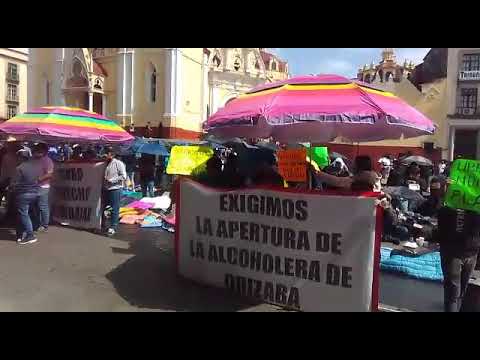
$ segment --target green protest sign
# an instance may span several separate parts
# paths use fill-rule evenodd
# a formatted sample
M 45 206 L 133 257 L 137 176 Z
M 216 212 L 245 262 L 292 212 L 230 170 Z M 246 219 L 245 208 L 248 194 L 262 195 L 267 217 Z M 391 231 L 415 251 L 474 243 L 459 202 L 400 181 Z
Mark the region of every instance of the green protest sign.
M 312 160 L 313 160 L 317 163 L 320 168 L 322 169 L 330 164 L 330 161 L 327 147 L 313 147 L 311 149 L 310 148 Z
M 451 208 L 461 209 L 474 211 L 480 213 L 480 161 L 461 159 L 457 159 L 453 164 L 450 171 L 450 175 L 451 183 L 446 194 L 445 205 Z

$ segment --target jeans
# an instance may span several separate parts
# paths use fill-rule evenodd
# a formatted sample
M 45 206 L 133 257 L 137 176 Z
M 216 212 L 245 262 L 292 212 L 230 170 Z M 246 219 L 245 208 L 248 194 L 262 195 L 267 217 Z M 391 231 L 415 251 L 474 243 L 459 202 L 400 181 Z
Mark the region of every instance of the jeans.
M 450 251 L 440 248 L 442 268 L 444 279 L 444 306 L 445 312 L 459 312 L 462 306 L 462 302 L 465 295 L 472 272 L 475 267 L 477 259 L 477 254 L 471 256 L 461 257 L 453 255 Z
M 38 196 L 38 202 L 40 226 L 47 228 L 49 224 L 50 218 L 49 196 L 49 188 L 40 188 Z
M 119 221 L 119 213 L 121 196 L 122 190 L 120 189 L 117 189 L 113 190 L 106 190 L 105 193 L 105 205 L 110 206 L 112 207 L 110 228 L 116 229 L 118 227 Z
M 16 194 L 15 198 L 15 202 L 17 213 L 17 227 L 16 225 L 17 238 L 22 238 L 24 233 L 26 233 L 26 236 L 29 237 L 33 236 L 33 228 L 32 221 L 30 217 L 29 212 L 30 208 L 34 205 L 38 197 L 38 193 L 22 193 Z
M 154 197 L 154 180 L 142 180 L 141 186 L 143 195 L 143 197 Z

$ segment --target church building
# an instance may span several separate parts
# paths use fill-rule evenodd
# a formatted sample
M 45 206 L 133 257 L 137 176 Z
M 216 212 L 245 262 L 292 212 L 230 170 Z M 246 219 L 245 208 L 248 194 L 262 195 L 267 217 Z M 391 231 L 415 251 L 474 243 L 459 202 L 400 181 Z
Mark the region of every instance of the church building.
M 102 114 L 114 120 L 137 135 L 168 138 L 197 138 L 201 135 L 202 124 L 208 116 L 240 94 L 259 84 L 288 78 L 288 64 L 262 48 L 30 48 L 29 53 L 28 76 L 28 109 L 46 105 L 79 107 Z

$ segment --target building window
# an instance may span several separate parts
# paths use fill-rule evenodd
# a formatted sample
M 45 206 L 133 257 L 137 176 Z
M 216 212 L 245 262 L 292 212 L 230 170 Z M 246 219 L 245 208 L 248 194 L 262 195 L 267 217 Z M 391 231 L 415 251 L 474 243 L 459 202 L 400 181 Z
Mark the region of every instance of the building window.
M 220 66 L 221 62 L 221 60 L 219 56 L 217 55 L 219 54 L 215 54 L 215 55 L 212 60 L 212 64 L 216 67 L 218 68 Z
M 15 101 L 17 101 L 17 85 L 12 84 L 8 84 L 7 90 L 7 94 L 8 100 Z
M 477 105 L 477 97 L 478 89 L 476 88 L 464 88 L 462 89 L 461 90 L 461 107 L 464 109 L 476 109 Z
M 16 80 L 18 77 L 18 69 L 17 64 L 9 63 L 8 63 L 8 75 L 10 79 Z
M 16 116 L 17 112 L 17 107 L 12 105 L 8 105 L 7 110 L 7 119 L 9 119 L 15 116 Z
M 272 61 L 271 68 L 272 71 L 277 71 L 277 65 L 275 61 Z
M 463 55 L 463 58 L 462 71 L 480 71 L 480 53 L 476 54 L 467 54 Z
M 152 72 L 150 80 L 151 94 L 151 102 L 156 102 L 156 94 L 157 82 L 157 78 L 156 69 L 154 68 Z

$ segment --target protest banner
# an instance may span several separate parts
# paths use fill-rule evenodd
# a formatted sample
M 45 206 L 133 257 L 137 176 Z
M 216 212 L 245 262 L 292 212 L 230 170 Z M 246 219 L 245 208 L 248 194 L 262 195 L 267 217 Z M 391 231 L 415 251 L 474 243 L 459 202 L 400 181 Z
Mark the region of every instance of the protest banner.
M 180 275 L 198 282 L 225 288 L 237 294 L 301 311 L 369 311 L 378 309 L 378 269 L 381 223 L 381 211 L 376 209 L 375 198 L 297 192 L 290 190 L 273 190 L 266 188 L 252 188 L 230 191 L 209 188 L 188 179 L 182 179 L 177 184 L 179 200 L 177 204 L 175 245 L 177 268 Z
M 450 184 L 446 195 L 445 202 L 448 207 L 473 211 L 480 212 L 480 161 L 463 159 L 459 159 L 454 161 L 451 168 L 450 173 L 451 184 Z
M 287 181 L 299 182 L 303 182 L 307 181 L 306 162 L 306 149 L 293 149 L 281 150 L 277 151 L 278 165 L 280 175 Z
M 52 187 L 52 217 L 54 221 L 77 228 L 92 229 L 101 229 L 102 210 L 101 205 L 102 193 L 106 163 L 102 162 L 96 163 L 82 163 L 56 163 L 55 166 Z
M 167 174 L 178 175 L 191 175 L 205 171 L 206 163 L 213 155 L 213 149 L 206 146 L 173 146 L 168 163 L 168 165 L 166 170 Z

